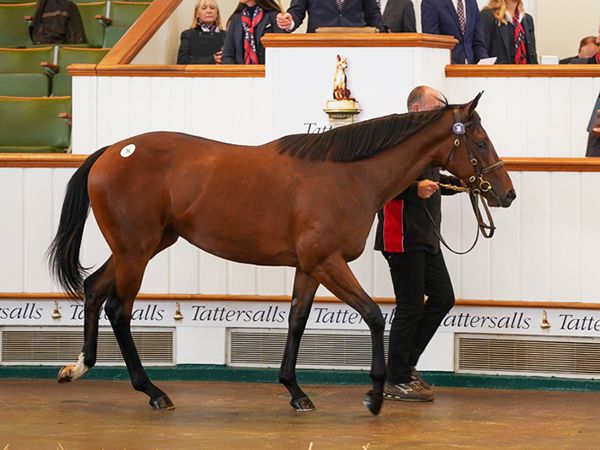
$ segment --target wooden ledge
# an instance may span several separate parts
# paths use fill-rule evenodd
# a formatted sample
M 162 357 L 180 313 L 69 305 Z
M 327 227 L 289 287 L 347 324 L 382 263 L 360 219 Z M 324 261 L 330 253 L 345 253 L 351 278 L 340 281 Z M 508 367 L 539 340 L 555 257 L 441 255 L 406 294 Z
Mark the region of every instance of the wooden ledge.
M 436 35 L 417 33 L 376 33 L 372 34 L 358 33 L 318 33 L 296 34 L 271 33 L 264 36 L 261 40 L 264 46 L 273 48 L 284 47 L 286 48 L 291 47 L 420 47 L 429 48 L 452 49 L 458 41 L 454 37 L 448 36 Z
M 45 154 L 41 153 L 37 154 L 21 153 L 6 153 L 4 154 L 0 153 L 0 168 L 12 167 L 27 168 L 78 168 L 89 155 L 55 154 Z
M 275 302 L 290 303 L 290 296 L 274 295 L 267 295 L 263 296 L 249 295 L 205 294 L 146 294 L 142 293 L 137 296 L 137 300 L 154 301 L 173 301 L 184 302 L 188 301 L 201 302 L 217 301 L 222 302 Z M 556 301 L 501 300 L 461 299 L 456 299 L 456 306 L 475 307 L 535 308 L 554 309 L 600 310 L 600 303 Z M 80 301 L 70 297 L 63 293 L 18 293 L 0 292 L 0 300 L 14 299 L 23 301 L 32 300 L 48 301 L 63 300 Z M 336 297 L 315 297 L 315 302 L 324 303 L 342 303 Z M 395 299 L 388 297 L 372 298 L 379 304 L 395 304 Z
M 482 78 L 488 78 L 537 77 L 560 78 L 600 77 L 600 65 L 563 64 L 565 65 L 450 65 L 446 66 L 445 71 L 447 77 Z
M 600 172 L 600 158 L 567 158 L 507 157 L 503 158 L 507 169 L 514 172 Z M 19 153 L 0 153 L 0 168 L 5 167 L 37 168 L 67 167 L 77 167 L 90 155 L 84 154 L 41 154 Z
M 210 78 L 265 78 L 265 65 L 152 65 L 122 64 L 112 65 L 100 64 L 96 65 L 92 64 L 73 64 L 67 67 L 68 73 L 72 76 L 110 76 L 133 77 L 187 77 Z

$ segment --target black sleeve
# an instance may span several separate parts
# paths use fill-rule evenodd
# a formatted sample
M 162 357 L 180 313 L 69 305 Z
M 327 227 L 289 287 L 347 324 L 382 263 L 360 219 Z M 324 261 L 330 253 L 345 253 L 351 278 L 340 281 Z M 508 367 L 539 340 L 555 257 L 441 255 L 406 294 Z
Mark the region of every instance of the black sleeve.
M 287 11 L 291 15 L 294 22 L 294 26 L 292 31 L 298 28 L 302 23 L 306 15 L 307 7 L 308 0 L 292 0 L 291 4 Z
M 366 23 L 369 26 L 377 28 L 380 31 L 384 31 L 384 26 L 380 7 L 377 0 L 363 0 L 363 9 Z
M 536 65 L 538 61 L 536 45 L 535 32 L 534 21 L 532 16 L 528 15 L 530 31 L 531 42 L 530 47 L 532 51 L 532 55 L 531 55 L 533 62 L 534 60 Z
M 189 64 L 189 59 L 190 45 L 189 34 L 187 30 L 181 33 L 181 41 L 180 46 L 178 52 L 177 60 L 177 64 Z
M 408 32 L 415 33 L 417 32 L 415 11 L 413 1 L 409 0 L 404 10 L 401 22 L 401 32 Z
M 488 58 L 488 54 L 486 46 L 484 42 L 482 27 L 481 13 L 476 8 L 475 21 L 475 27 L 473 37 L 473 50 L 475 58 L 475 63 L 482 59 Z
M 235 36 L 234 38 L 236 24 L 237 16 L 234 16 L 227 31 L 223 47 L 222 60 L 222 64 L 236 64 L 235 55 L 236 54 L 235 47 Z
M 418 196 L 418 182 L 421 180 L 416 180 L 418 181 L 415 181 L 407 188 L 401 193 L 397 196 L 394 198 L 397 200 L 406 200 L 410 198 L 417 198 Z
M 490 9 L 486 9 L 481 12 L 481 20 L 483 40 L 489 56 L 491 57 L 496 56 L 492 51 L 492 32 L 495 19 Z

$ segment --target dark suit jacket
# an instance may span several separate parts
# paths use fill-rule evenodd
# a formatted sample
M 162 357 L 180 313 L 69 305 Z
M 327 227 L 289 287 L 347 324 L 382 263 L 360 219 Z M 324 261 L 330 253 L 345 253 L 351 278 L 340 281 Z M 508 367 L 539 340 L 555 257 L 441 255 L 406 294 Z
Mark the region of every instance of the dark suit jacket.
M 481 17 L 484 39 L 489 57 L 497 57 L 496 64 L 514 64 L 514 26 L 507 24 L 502 24 L 498 25 L 498 21 L 494 16 L 494 10 L 490 9 L 486 9 L 481 12 Z M 527 54 L 526 59 L 528 64 L 537 64 L 537 58 L 533 17 L 527 13 L 522 21 L 525 37 Z
M 481 59 L 489 57 L 483 39 L 480 12 L 476 0 L 465 0 L 466 12 L 466 27 L 464 37 L 461 32 L 457 13 L 452 0 L 422 0 L 421 6 L 422 24 L 423 32 L 425 33 L 454 36 L 459 41 L 452 51 L 452 64 L 464 64 L 465 60 L 470 64 L 475 64 Z
M 307 30 L 310 33 L 315 32 L 316 28 L 323 27 L 356 27 L 371 26 L 383 31 L 383 22 L 380 9 L 376 0 L 345 0 L 341 13 L 338 8 L 335 0 L 292 0 L 291 4 L 287 12 L 290 13 L 294 21 L 294 28 L 300 26 L 304 19 L 307 12 L 309 16 Z
M 222 64 L 244 64 L 244 32 L 241 20 L 241 13 L 236 13 L 233 17 L 228 28 L 223 48 Z M 278 12 L 274 11 L 265 11 L 263 17 L 260 22 L 256 27 L 255 31 L 255 35 L 257 50 L 257 55 L 259 64 L 265 64 L 265 49 L 261 42 L 261 38 L 265 33 L 274 32 L 284 32 L 277 26 L 276 19 Z
M 199 27 L 198 28 L 185 30 L 181 34 L 181 42 L 178 53 L 177 64 L 215 64 L 213 46 L 215 41 L 220 42 L 220 46 L 222 49 L 226 34 L 227 33 L 223 32 L 214 33 L 201 31 Z M 197 53 L 192 53 L 192 48 L 191 41 L 195 34 L 200 41 L 200 43 L 206 43 L 197 48 Z
M 592 134 L 592 129 L 596 121 L 597 113 L 600 109 L 600 96 L 599 96 L 594 107 L 588 126 L 587 130 L 589 134 L 587 149 L 586 154 L 587 157 L 600 157 L 600 136 L 596 136 Z
M 414 7 L 412 0 L 388 0 L 383 15 L 383 22 L 390 32 L 416 32 L 416 21 Z

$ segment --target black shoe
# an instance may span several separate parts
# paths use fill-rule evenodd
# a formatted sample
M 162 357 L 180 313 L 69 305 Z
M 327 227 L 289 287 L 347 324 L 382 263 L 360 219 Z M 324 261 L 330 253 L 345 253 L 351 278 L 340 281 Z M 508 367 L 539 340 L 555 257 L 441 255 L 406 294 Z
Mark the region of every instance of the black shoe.
M 405 383 L 392 384 L 386 381 L 384 388 L 384 398 L 394 400 L 424 402 L 428 402 L 434 400 L 434 395 L 432 390 L 425 387 L 417 380 L 412 380 L 411 382 Z

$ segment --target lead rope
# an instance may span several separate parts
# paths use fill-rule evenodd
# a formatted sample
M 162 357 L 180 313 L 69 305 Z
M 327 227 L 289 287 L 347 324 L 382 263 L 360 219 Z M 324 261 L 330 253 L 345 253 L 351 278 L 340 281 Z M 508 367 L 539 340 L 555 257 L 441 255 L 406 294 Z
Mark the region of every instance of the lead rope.
M 424 200 L 423 204 L 425 211 L 429 219 L 434 226 L 433 230 L 435 235 L 446 248 L 453 253 L 459 255 L 463 255 L 468 253 L 473 250 L 478 241 L 480 233 L 486 238 L 490 238 L 494 235 L 495 227 L 489 208 L 484 199 L 482 201 L 488 222 L 486 224 L 483 220 L 479 205 L 479 198 L 480 194 L 473 193 L 469 188 L 440 183 L 436 183 L 441 187 L 458 192 L 468 192 L 471 203 L 477 222 L 477 229 L 475 238 L 473 243 L 466 251 L 457 251 L 451 248 L 444 239 L 440 232 L 436 228 L 437 224 L 431 215 Z

